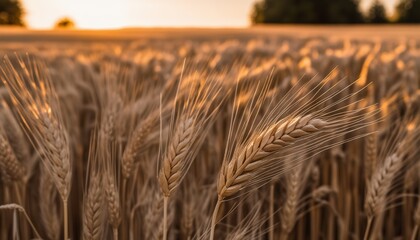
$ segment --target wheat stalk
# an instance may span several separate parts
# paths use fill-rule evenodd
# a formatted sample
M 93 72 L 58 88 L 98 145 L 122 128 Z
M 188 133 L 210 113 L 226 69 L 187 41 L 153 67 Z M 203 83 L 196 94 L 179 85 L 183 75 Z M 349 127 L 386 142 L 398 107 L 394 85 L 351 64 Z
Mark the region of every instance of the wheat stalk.
M 42 239 L 39 234 L 28 215 L 23 207 L 19 205 L 14 203 L 12 203 L 8 204 L 0 205 L 0 210 L 18 210 L 18 211 L 23 213 L 27 220 L 30 224 L 38 239 Z

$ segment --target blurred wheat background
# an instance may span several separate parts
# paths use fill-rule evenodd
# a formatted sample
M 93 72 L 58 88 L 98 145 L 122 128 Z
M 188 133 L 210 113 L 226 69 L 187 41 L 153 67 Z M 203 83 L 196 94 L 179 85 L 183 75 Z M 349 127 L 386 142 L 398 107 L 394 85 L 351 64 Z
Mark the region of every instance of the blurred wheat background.
M 368 38 L 315 35 L 307 31 L 308 36 L 296 35 L 286 31 L 282 34 L 259 34 L 249 31 L 203 35 L 193 31 L 195 36 L 186 41 L 162 30 L 140 40 L 90 39 L 87 33 L 78 41 L 62 35 L 38 35 L 43 41 L 26 41 L 24 36 L 14 33 L 5 34 L 1 48 L 1 59 L 0 196 L 0 239 L 298 239 L 419 239 L 420 213 L 420 114 L 420 41 L 416 38 Z

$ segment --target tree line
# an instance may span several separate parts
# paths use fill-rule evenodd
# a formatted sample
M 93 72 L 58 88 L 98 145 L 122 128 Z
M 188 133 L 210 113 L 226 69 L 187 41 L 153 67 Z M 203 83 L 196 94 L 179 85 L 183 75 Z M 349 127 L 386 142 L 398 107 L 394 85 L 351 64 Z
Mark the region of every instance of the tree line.
M 391 22 L 404 23 L 420 23 L 420 0 L 400 0 L 396 6 L 393 17 L 387 16 L 386 10 L 381 0 L 374 0 L 366 13 L 362 13 L 359 6 L 360 4 L 359 0 L 319 0 L 315 1 L 311 0 L 258 0 L 253 6 L 251 16 L 251 20 L 253 24 L 299 23 L 306 24 L 341 24 L 364 23 L 387 23 Z M 0 25 L 11 25 L 24 26 L 24 10 L 19 0 L 0 0 Z M 67 18 L 59 21 L 56 26 L 60 27 L 62 22 L 69 20 Z
M 420 23 L 420 0 L 400 0 L 395 8 L 393 16 L 388 16 L 383 2 L 379 0 L 374 0 L 371 4 L 367 12 L 361 13 L 359 0 L 319 0 L 315 1 L 311 0 L 259 0 L 253 6 L 251 16 L 251 20 L 253 24 L 275 24 L 279 23 L 310 24 L 342 24 L 365 23 Z

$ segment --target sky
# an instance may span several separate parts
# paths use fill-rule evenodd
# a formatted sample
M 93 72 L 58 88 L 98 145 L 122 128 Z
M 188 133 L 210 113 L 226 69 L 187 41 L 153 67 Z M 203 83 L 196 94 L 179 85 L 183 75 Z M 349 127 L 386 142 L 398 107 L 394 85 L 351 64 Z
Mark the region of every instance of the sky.
M 69 17 L 74 20 L 78 28 L 87 29 L 114 29 L 128 27 L 244 27 L 249 25 L 249 17 L 252 6 L 255 0 L 22 0 L 26 13 L 26 23 L 30 28 L 41 29 L 45 29 L 52 28 L 58 19 L 64 17 Z M 384 0 L 389 13 L 397 0 Z M 372 0 L 362 0 L 362 8 L 367 8 Z

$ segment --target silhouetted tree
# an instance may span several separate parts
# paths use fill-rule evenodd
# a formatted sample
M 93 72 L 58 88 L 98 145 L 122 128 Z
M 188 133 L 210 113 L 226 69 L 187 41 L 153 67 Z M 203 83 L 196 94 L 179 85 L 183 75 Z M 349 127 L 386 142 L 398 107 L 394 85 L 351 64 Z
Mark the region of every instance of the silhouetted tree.
M 254 23 L 265 23 L 269 24 L 274 23 L 322 23 L 326 24 L 343 23 L 358 23 L 363 22 L 363 17 L 358 8 L 359 4 L 358 0 L 320 0 L 316 1 L 310 0 L 261 0 L 256 2 L 251 13 L 251 21 Z
M 405 23 L 420 23 L 420 0 L 402 0 L 397 4 L 396 11 L 396 12 L 398 16 L 398 22 Z
M 264 13 L 263 15 L 264 8 L 264 4 L 261 0 L 260 2 L 256 2 L 253 6 L 252 12 L 251 15 L 251 20 L 253 24 L 257 24 L 265 22 L 264 21 Z
M 24 26 L 23 18 L 24 12 L 19 0 L 0 0 L 0 25 L 11 25 Z
M 56 22 L 55 27 L 55 28 L 68 29 L 75 28 L 75 24 L 73 20 L 67 17 L 65 17 L 60 19 Z
M 368 15 L 368 22 L 373 23 L 387 23 L 388 21 L 386 14 L 386 10 L 384 6 L 379 0 L 375 0 L 372 4 L 369 10 Z

